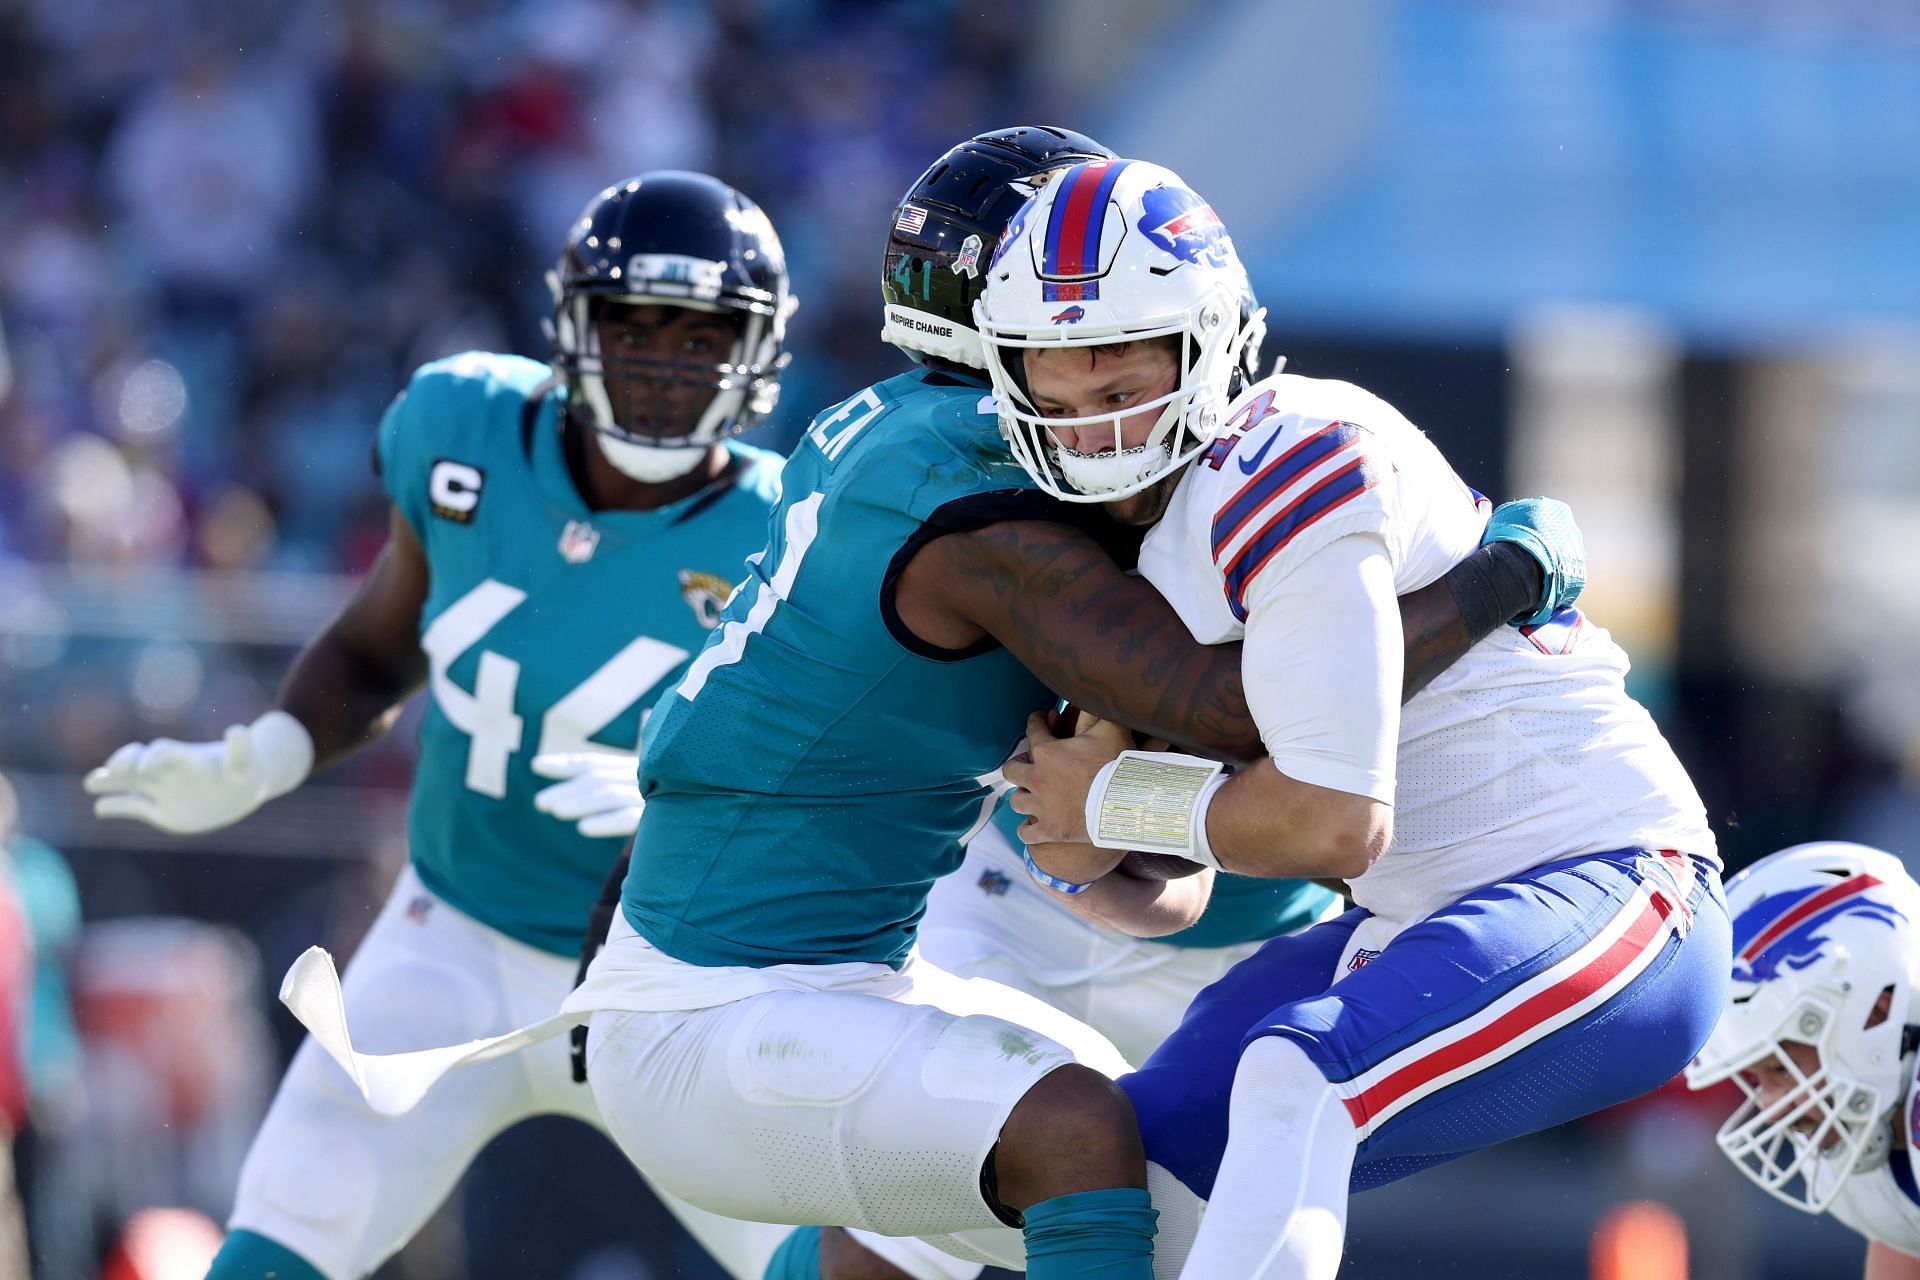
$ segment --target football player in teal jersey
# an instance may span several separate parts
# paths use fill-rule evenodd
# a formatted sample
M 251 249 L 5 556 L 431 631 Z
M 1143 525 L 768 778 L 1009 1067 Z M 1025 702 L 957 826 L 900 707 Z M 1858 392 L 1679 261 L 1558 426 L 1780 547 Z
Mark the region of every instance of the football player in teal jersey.
M 1171 896 L 1161 904 L 1171 935 L 1146 939 L 1081 918 L 1027 874 L 1014 830 L 1022 818 L 1004 802 L 968 842 L 960 869 L 934 883 L 917 936 L 922 957 L 960 977 L 985 977 L 1031 994 L 1090 1025 L 1137 1065 L 1177 1023 L 1192 998 L 1269 938 L 1296 931 L 1335 911 L 1343 900 L 1325 886 L 1308 881 L 1217 875 L 1203 917 L 1184 929 Z M 992 246 L 997 192 L 990 151 L 981 139 L 941 158 L 896 208 L 883 268 L 886 338 L 919 361 L 954 375 L 984 377 L 969 312 L 982 246 Z M 917 1239 L 811 1227 L 792 1238 L 788 1256 L 817 1257 L 825 1274 L 862 1280 L 971 1280 L 982 1268 Z M 1578 558 L 1577 529 L 1567 524 L 1564 546 L 1539 543 L 1539 554 L 1556 564 Z M 1423 682 L 1447 655 L 1430 646 L 1424 654 Z M 1536 513 L 1515 505 L 1516 537 Z M 1556 587 L 1561 601 L 1577 595 L 1580 583 L 1571 579 Z
M 1010 745 L 1008 729 L 1057 694 L 1160 737 L 1246 753 L 1259 743 L 1239 690 L 1239 650 L 1195 646 L 1167 604 L 1116 563 L 1114 529 L 1043 498 L 1003 444 L 966 317 L 1012 209 L 1055 168 L 1105 152 L 1080 136 L 1029 128 L 980 137 L 938 161 L 895 214 L 886 333 L 929 367 L 867 388 L 815 418 L 789 465 L 769 544 L 707 645 L 648 726 L 641 775 L 646 800 L 618 917 L 571 1010 L 592 1013 L 591 1078 L 610 1129 L 637 1164 L 675 1194 L 729 1215 L 927 1236 L 972 1259 L 1024 1263 L 1036 1278 L 1147 1278 L 1154 1222 L 1132 1121 L 1108 1078 L 1125 1060 L 1086 1026 L 998 983 L 957 979 L 910 954 L 929 885 L 959 864 L 962 842 L 991 816 L 992 777 Z M 1544 572 L 1528 553 L 1503 544 L 1403 604 L 1414 688 L 1503 621 L 1539 607 Z M 879 1274 L 874 1257 L 848 1261 L 839 1233 L 795 1232 L 768 1276 Z M 1108 878 L 1098 892 L 1155 898 L 1172 882 Z
M 638 817 L 631 779 L 643 716 L 704 641 L 748 554 L 763 546 L 781 460 L 727 439 L 774 408 L 792 299 L 780 242 L 763 211 L 740 193 L 705 175 L 661 171 L 606 189 L 575 222 L 553 273 L 552 363 L 475 352 L 423 366 L 386 414 L 377 436 L 378 471 L 393 504 L 389 542 L 345 609 L 295 660 L 273 709 L 214 743 L 130 743 L 86 779 L 98 811 L 186 835 L 228 825 L 383 734 L 414 691 L 429 687 L 409 821 L 410 864 L 347 971 L 344 990 L 357 1035 L 393 1050 L 488 1035 L 553 1009 L 572 985 L 582 926 L 606 871 Z M 406 1242 L 441 1202 L 476 1153 L 501 1129 L 535 1113 L 562 1113 L 600 1124 L 589 1090 L 574 1082 L 562 1041 L 537 1056 L 472 1070 L 401 1121 L 373 1114 L 310 1042 L 298 1054 L 248 1156 L 214 1280 L 358 1280 Z M 738 1272 L 737 1233 L 773 1229 L 715 1222 L 677 1205 L 697 1235 Z

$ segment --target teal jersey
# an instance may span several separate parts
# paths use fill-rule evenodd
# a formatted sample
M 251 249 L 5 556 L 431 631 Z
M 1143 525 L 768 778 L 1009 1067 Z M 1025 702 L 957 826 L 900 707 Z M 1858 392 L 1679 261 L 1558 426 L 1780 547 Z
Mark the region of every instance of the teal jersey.
M 730 443 L 735 462 L 725 479 L 674 505 L 647 511 L 589 511 L 564 461 L 560 398 L 546 365 L 513 356 L 470 353 L 423 366 L 380 424 L 378 456 L 384 486 L 423 545 L 431 579 L 419 639 L 431 673 L 409 820 L 410 852 L 423 883 L 460 910 L 524 943 L 560 955 L 578 954 L 591 905 L 621 846 L 616 838 L 593 838 L 533 808 L 532 795 L 550 783 L 529 769 L 537 754 L 590 750 L 636 751 L 644 713 L 700 650 L 749 554 L 765 544 L 769 509 L 778 498 L 780 458 Z
M 1305 879 L 1268 879 L 1221 873 L 1216 876 L 1209 904 L 1200 919 L 1183 931 L 1151 940 L 1179 947 L 1218 948 L 1290 934 L 1313 923 L 1338 900 L 1338 895 L 1321 885 Z M 1023 846 L 1015 831 L 1023 820 L 1003 798 L 993 820 L 1017 851 Z
M 81 904 L 74 875 L 63 856 L 51 846 L 30 837 L 0 835 L 0 879 L 11 879 L 31 941 L 33 956 L 27 1014 L 19 1020 L 20 1043 L 15 1046 L 25 1067 L 29 1093 L 34 1099 L 64 1100 L 83 1087 L 84 1053 L 69 991 L 68 963 L 82 929 Z
M 667 954 L 701 966 L 904 961 L 933 880 L 959 866 L 962 838 L 987 820 L 991 777 L 1022 733 L 1025 717 L 1052 697 L 1009 653 L 988 641 L 965 651 L 936 650 L 911 635 L 892 613 L 891 582 L 919 546 L 932 537 L 1010 517 L 1074 518 L 1038 492 L 1005 448 L 985 386 L 922 371 L 880 382 L 816 418 L 786 466 L 784 496 L 770 522 L 771 539 L 712 638 L 648 725 L 640 772 L 647 801 L 623 895 L 625 916 L 638 932 Z

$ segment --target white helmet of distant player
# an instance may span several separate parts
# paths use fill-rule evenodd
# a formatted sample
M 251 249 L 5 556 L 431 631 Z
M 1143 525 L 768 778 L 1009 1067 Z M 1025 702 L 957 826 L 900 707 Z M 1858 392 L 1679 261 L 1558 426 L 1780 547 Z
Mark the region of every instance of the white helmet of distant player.
M 1893 855 L 1849 843 L 1813 843 L 1772 853 L 1727 883 L 1735 949 L 1730 1004 L 1685 1077 L 1692 1088 L 1703 1089 L 1732 1078 L 1747 1097 L 1716 1135 L 1718 1144 L 1743 1173 L 1772 1195 L 1807 1212 L 1824 1212 L 1848 1177 L 1885 1163 L 1892 1141 L 1891 1112 L 1904 1101 L 1912 1075 L 1916 984 L 1920 979 L 1920 889 Z M 1814 1047 L 1818 1068 L 1803 1071 L 1781 1046 L 1789 1041 Z M 1769 1103 L 1756 1072 L 1760 1068 L 1790 1084 Z
M 1230 400 L 1254 376 L 1265 325 L 1231 241 L 1214 210 L 1172 171 L 1146 162 L 1115 159 L 1084 162 L 1064 172 L 1015 215 L 989 267 L 987 286 L 974 311 L 1005 434 L 1017 459 L 1043 489 L 1066 502 L 1106 502 L 1141 491 L 1184 465 L 1222 430 Z M 1180 338 L 1179 376 L 1170 394 L 1119 412 L 1074 418 L 1050 418 L 1041 413 L 1026 390 L 1026 350 L 1092 347 L 1167 337 Z M 1094 451 L 1065 449 L 1049 428 L 1112 429 L 1114 446 Z M 1120 421 L 1157 407 L 1159 414 L 1144 444 L 1121 448 Z

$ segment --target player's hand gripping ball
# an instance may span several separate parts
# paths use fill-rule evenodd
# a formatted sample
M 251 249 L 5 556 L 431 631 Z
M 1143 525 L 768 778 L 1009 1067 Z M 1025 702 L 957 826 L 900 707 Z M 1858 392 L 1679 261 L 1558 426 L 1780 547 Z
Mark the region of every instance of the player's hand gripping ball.
M 1193 875 L 1205 869 L 1202 864 L 1176 856 L 1135 850 L 1128 852 L 1114 870 L 1120 874 L 1143 880 L 1165 880 L 1178 879 Z M 1051 717 L 1055 738 L 1070 738 L 1078 733 L 1083 720 L 1092 721 L 1093 717 L 1084 715 L 1078 707 L 1068 702 Z M 1163 744 L 1147 744 L 1153 749 L 1164 749 Z

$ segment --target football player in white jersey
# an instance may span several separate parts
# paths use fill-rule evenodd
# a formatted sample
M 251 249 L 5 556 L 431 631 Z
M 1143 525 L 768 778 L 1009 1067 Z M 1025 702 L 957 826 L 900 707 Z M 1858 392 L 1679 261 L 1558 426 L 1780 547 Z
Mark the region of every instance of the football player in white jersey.
M 1830 1214 L 1869 1239 L 1865 1280 L 1920 1280 L 1920 1187 L 1916 1186 L 1911 1155 L 1920 1135 L 1914 1087 L 1920 1016 L 1914 993 L 1920 980 L 1920 888 L 1894 855 L 1856 844 L 1820 841 L 1771 853 L 1731 879 L 1726 887 L 1733 926 L 1732 990 L 1722 1018 L 1687 1074 L 1688 1085 L 1701 1090 L 1734 1079 L 1746 1098 L 1720 1129 L 1716 1141 L 1737 1168 L 1768 1193 L 1805 1212 Z
M 1479 542 L 1488 509 L 1423 435 L 1387 403 L 1350 384 L 1286 375 L 1247 377 L 1264 326 L 1231 241 L 1214 210 L 1167 169 L 1116 159 L 1078 165 L 1036 195 L 1001 242 L 976 314 L 1006 434 L 1036 484 L 1068 502 L 1096 502 L 1147 531 L 1139 567 L 1202 642 L 1244 641 L 1243 680 L 1268 756 L 1236 772 L 1182 752 L 1139 752 L 1118 726 L 1094 725 L 1062 741 L 1030 723 L 1031 757 L 1007 764 L 1031 857 L 1070 899 L 1138 849 L 1251 875 L 1341 877 L 1359 905 L 1336 920 L 1272 942 L 1198 997 L 1182 1026 L 1125 1085 L 1159 1174 L 1157 1269 L 1197 1277 L 1331 1277 L 1339 1267 L 1348 1194 L 1645 1092 L 1677 1073 L 1707 1038 L 1725 993 L 1728 931 L 1714 842 L 1693 787 L 1648 714 L 1624 693 L 1625 654 L 1574 608 L 1489 637 L 1402 707 L 1396 596 L 1433 580 Z

